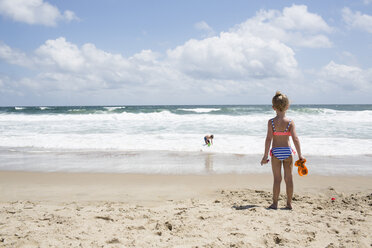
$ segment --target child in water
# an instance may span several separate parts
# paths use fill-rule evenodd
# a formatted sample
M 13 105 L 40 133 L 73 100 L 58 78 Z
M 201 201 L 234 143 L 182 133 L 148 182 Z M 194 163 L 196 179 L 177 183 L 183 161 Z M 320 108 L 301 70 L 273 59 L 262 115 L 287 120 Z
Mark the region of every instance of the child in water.
M 204 138 L 205 144 L 209 146 L 214 143 L 213 142 L 214 135 L 213 134 L 211 135 L 206 135 Z
M 261 161 L 261 165 L 268 163 L 268 156 L 271 143 L 272 141 L 272 148 L 270 151 L 273 176 L 274 176 L 273 191 L 273 204 L 268 208 L 277 209 L 278 205 L 278 200 L 280 192 L 280 184 L 282 179 L 281 170 L 281 166 L 283 163 L 284 173 L 284 178 L 286 185 L 287 202 L 286 209 L 292 209 L 293 183 L 292 175 L 293 161 L 292 150 L 290 143 L 289 136 L 291 136 L 300 160 L 306 159 L 302 156 L 299 138 L 297 136 L 294 122 L 285 116 L 286 112 L 289 107 L 289 101 L 287 96 L 277 91 L 272 100 L 272 107 L 276 112 L 276 117 L 269 120 L 267 134 L 265 144 L 265 150 L 264 155 Z

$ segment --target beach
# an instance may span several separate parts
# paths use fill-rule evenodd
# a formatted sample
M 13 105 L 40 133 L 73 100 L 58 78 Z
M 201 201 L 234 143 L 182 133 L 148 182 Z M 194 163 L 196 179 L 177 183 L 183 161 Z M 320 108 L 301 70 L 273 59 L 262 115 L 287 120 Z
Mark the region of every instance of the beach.
M 55 173 L 0 171 L 0 247 L 370 247 L 372 240 L 370 235 L 372 195 L 371 176 L 335 176 L 309 175 L 303 178 L 294 173 L 295 194 L 293 201 L 293 210 L 285 210 L 285 187 L 283 181 L 281 198 L 278 210 L 267 210 L 271 200 L 272 175 L 266 173 L 258 174 L 223 174 L 187 175 L 83 173 Z
M 63 248 L 67 247 L 100 248 L 278 248 L 372 248 L 372 59 L 372 0 L 337 1 L 146 1 L 0 0 L 0 130 L 0 248 Z
M 282 181 L 278 210 L 268 210 L 272 200 L 272 176 L 270 164 L 260 166 L 268 120 L 274 116 L 270 105 L 211 106 L 120 106 L 0 107 L 1 146 L 0 153 L 0 247 L 236 247 L 370 247 L 372 243 L 370 228 L 372 224 L 372 138 L 371 133 L 372 105 L 292 105 L 288 115 L 295 120 L 310 175 L 301 178 L 297 173 L 297 168 L 293 168 L 294 184 L 293 210 L 286 210 L 285 185 Z M 204 146 L 203 136 L 214 133 L 213 146 Z

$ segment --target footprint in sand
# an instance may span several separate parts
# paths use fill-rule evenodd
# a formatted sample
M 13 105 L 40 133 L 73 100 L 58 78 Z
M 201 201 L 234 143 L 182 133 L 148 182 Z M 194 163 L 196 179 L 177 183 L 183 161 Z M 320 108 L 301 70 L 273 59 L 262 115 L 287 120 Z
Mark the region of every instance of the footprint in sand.
M 111 222 L 115 221 L 111 218 L 107 216 L 97 216 L 94 218 L 99 219 L 100 219 L 108 221 L 113 221 Z
M 165 226 L 166 226 L 168 230 L 172 231 L 173 227 L 172 224 L 167 221 L 166 223 L 165 221 Z
M 117 238 L 114 238 L 105 242 L 108 244 L 116 244 L 121 243 Z
M 275 233 L 268 233 L 264 236 L 265 238 L 264 243 L 265 243 L 267 247 L 271 247 L 277 245 L 279 245 L 282 246 L 286 244 L 284 243 L 288 243 L 288 240 L 280 236 L 279 234 Z

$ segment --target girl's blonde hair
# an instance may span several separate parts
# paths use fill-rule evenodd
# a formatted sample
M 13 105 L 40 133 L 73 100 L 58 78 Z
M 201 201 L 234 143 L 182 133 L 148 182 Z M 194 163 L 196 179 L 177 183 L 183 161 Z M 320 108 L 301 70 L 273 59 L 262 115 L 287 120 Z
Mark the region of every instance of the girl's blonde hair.
M 279 91 L 278 90 L 272 100 L 273 107 L 277 110 L 283 112 L 281 111 L 285 111 L 288 108 L 289 104 L 289 100 L 287 96 Z

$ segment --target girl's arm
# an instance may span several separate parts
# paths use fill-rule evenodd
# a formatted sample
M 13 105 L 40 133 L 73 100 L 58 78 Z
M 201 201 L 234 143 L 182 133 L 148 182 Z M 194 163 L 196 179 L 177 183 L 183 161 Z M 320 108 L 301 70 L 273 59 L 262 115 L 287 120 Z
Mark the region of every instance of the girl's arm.
M 297 135 L 294 122 L 292 120 L 291 124 L 291 128 L 290 130 L 292 138 L 294 144 L 300 160 L 304 160 L 304 157 L 302 155 L 300 143 L 299 139 Z
M 273 131 L 271 127 L 271 123 L 270 120 L 268 121 L 267 134 L 265 142 L 265 150 L 264 155 L 261 161 L 261 165 L 268 163 L 268 155 L 271 144 L 271 143 L 273 136 Z

